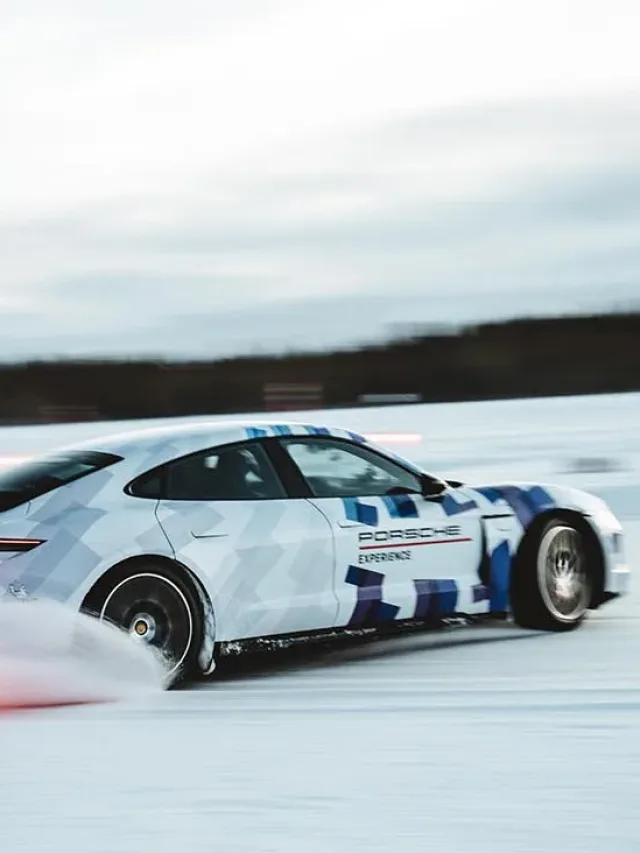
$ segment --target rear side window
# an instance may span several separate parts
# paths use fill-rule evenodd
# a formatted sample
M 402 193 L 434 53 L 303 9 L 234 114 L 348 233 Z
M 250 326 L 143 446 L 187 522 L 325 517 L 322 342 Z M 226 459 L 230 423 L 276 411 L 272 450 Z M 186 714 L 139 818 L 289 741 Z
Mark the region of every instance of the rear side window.
M 257 441 L 249 444 L 239 444 L 209 450 L 181 458 L 143 476 L 133 483 L 128 490 L 131 495 L 144 498 L 202 502 L 244 500 L 271 500 L 287 498 L 287 493 L 264 448 Z
M 121 461 L 122 457 L 112 454 L 94 451 L 72 451 L 64 453 L 48 455 L 0 471 L 0 512 L 9 510 L 74 481 Z

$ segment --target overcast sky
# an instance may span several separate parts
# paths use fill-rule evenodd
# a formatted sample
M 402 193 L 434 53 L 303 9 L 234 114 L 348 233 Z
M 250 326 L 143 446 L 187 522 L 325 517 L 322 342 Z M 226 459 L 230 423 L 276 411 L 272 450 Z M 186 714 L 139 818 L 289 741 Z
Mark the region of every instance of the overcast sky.
M 373 338 L 405 323 L 456 322 L 525 313 L 566 312 L 640 301 L 640 2 L 634 0 L 195 0 L 0 0 L 0 359 L 32 355 L 107 354 L 201 355 L 342 343 Z

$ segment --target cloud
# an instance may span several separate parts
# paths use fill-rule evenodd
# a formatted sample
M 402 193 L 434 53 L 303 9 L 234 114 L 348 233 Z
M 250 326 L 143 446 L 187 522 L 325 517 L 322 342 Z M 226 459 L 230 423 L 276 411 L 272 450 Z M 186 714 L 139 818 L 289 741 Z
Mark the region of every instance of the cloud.
M 81 13 L 70 0 L 57 4 L 55 17 L 40 3 L 24 0 L 0 29 L 0 55 L 4 56 L 0 101 L 8 121 L 0 172 L 0 302 L 5 320 L 0 356 L 56 352 L 224 353 L 247 348 L 332 344 L 384 334 L 390 324 L 511 314 L 541 308 L 560 311 L 631 298 L 640 273 L 636 242 L 640 213 L 640 74 L 625 50 L 637 4 L 612 0 L 605 17 L 600 2 L 542 1 L 533 13 L 496 0 L 451 3 L 436 12 L 419 2 L 291 2 L 215 4 L 186 0 L 182 4 L 102 2 Z

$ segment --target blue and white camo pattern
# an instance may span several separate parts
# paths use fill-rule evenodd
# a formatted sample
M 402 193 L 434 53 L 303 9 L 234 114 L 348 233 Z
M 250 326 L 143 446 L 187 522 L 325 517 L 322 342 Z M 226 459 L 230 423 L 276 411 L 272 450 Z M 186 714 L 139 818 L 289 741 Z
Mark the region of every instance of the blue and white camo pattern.
M 51 598 L 79 608 L 88 592 L 109 569 L 134 556 L 162 557 L 176 561 L 195 581 L 202 605 L 206 628 L 199 662 L 203 672 L 212 669 L 214 643 L 346 627 L 370 627 L 385 621 L 461 613 L 469 615 L 508 612 L 511 567 L 524 533 L 538 514 L 560 509 L 578 512 L 588 520 L 602 544 L 605 560 L 605 591 L 616 595 L 627 592 L 629 573 L 621 546 L 621 527 L 604 502 L 584 492 L 563 487 L 522 484 L 452 488 L 442 500 L 428 501 L 416 495 L 207 503 L 147 500 L 126 495 L 123 488 L 136 476 L 183 455 L 244 440 L 283 436 L 332 436 L 374 448 L 418 474 L 416 465 L 350 431 L 304 424 L 216 423 L 141 430 L 72 446 L 119 454 L 123 461 L 0 515 L 0 538 L 34 538 L 45 542 L 28 553 L 0 553 L 0 595 Z M 480 567 L 485 551 L 490 565 L 487 583 L 481 583 Z

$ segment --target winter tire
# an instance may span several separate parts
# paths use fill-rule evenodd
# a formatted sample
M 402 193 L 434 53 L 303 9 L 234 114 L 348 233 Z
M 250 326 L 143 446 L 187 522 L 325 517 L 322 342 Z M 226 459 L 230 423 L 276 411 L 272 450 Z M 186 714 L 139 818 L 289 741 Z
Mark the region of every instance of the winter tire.
M 515 570 L 512 591 L 512 606 L 515 620 L 520 626 L 542 630 L 565 631 L 578 627 L 584 619 L 590 606 L 593 592 L 593 572 L 584 534 L 579 527 L 563 519 L 557 518 L 547 522 L 537 535 L 526 543 Z
M 113 578 L 96 608 L 97 619 L 112 623 L 155 649 L 164 660 L 169 670 L 168 679 L 171 685 L 197 673 L 197 658 L 202 639 L 203 629 L 202 611 L 196 594 L 178 573 L 164 567 L 150 565 Z

